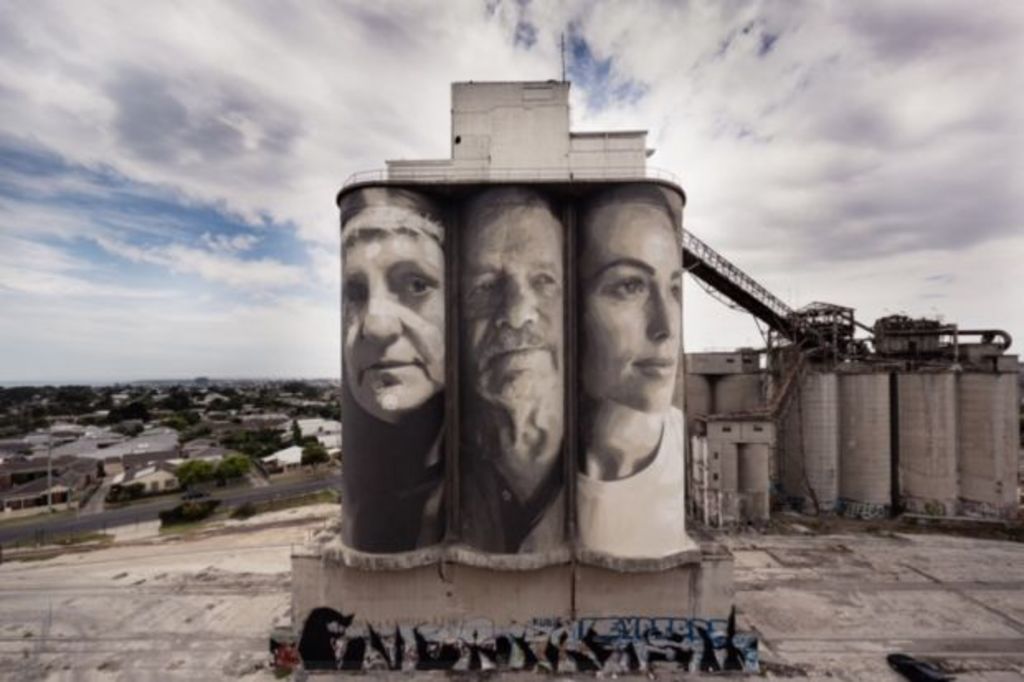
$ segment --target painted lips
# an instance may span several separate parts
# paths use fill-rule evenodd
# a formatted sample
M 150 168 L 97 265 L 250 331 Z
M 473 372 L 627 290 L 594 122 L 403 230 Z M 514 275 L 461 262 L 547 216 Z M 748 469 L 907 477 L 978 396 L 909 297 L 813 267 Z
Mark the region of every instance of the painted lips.
M 499 351 L 491 355 L 486 361 L 485 366 L 490 367 L 496 365 L 501 365 L 507 368 L 512 368 L 522 364 L 529 364 L 532 359 L 539 353 L 550 353 L 549 349 L 544 346 L 523 346 L 525 347 L 512 348 Z
M 401 375 L 410 370 L 414 370 L 425 371 L 422 363 L 415 361 L 382 360 L 366 366 L 360 373 L 360 384 L 368 374 L 373 375 Z
M 652 358 L 645 358 L 632 363 L 639 373 L 650 378 L 665 378 L 674 376 L 675 372 L 676 363 L 674 358 L 665 358 L 656 357 Z

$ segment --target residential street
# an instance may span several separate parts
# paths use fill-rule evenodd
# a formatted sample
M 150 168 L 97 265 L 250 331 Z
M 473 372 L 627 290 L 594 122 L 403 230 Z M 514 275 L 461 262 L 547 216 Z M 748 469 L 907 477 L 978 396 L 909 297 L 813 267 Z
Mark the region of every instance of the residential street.
M 142 504 L 95 513 L 82 513 L 72 518 L 64 517 L 52 520 L 41 515 L 38 523 L 25 522 L 12 527 L 0 527 L 0 545 L 34 537 L 44 541 L 50 537 L 72 533 L 99 531 L 122 525 L 157 519 L 160 511 L 172 508 L 181 503 L 180 495 L 163 496 L 149 504 Z M 222 508 L 232 508 L 248 502 L 259 502 L 273 499 L 277 497 L 292 496 L 340 487 L 340 474 L 335 473 L 319 478 L 297 481 L 276 485 L 271 484 L 262 487 L 233 489 L 219 492 L 214 489 L 210 497 L 221 500 Z

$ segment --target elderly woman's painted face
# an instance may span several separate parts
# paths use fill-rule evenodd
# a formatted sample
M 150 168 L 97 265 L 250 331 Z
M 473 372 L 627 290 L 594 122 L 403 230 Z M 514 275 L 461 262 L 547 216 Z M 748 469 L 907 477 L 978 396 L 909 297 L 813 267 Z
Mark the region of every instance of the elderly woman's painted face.
M 674 225 L 666 213 L 653 205 L 627 201 L 605 205 L 594 211 L 583 228 L 583 248 L 580 264 L 582 283 L 582 379 L 585 392 L 594 399 L 614 401 L 640 411 L 653 412 L 666 410 L 671 403 L 680 353 L 682 272 L 680 247 Z
M 420 406 L 441 390 L 444 384 L 444 252 L 435 235 L 441 230 L 419 214 L 401 207 L 373 206 L 365 209 L 345 223 L 343 232 L 344 368 L 348 385 L 358 404 L 375 417 L 394 423 L 405 413 Z

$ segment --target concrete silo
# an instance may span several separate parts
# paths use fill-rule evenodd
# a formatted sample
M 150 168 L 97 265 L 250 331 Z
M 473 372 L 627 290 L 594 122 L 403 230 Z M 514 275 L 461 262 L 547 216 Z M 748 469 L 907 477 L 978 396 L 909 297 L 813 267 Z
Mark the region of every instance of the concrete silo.
M 839 496 L 839 385 L 837 374 L 830 372 L 812 372 L 805 375 L 798 406 L 801 424 L 800 433 L 803 447 L 804 476 L 807 493 L 818 512 L 832 511 L 835 507 Z
M 988 516 L 1012 516 L 1017 506 L 1017 490 L 1005 482 L 1015 480 L 1017 473 L 1017 460 L 1018 418 L 1016 413 L 1017 399 L 1017 378 L 1015 374 L 967 372 L 960 375 L 957 391 L 959 430 L 959 451 L 958 464 L 960 504 L 964 513 Z
M 840 446 L 839 489 L 840 505 L 844 514 L 862 518 L 880 518 L 888 515 L 892 498 L 890 375 L 886 373 L 839 374 L 839 424 Z
M 751 411 L 763 406 L 764 400 L 762 390 L 762 374 L 758 372 L 750 373 L 723 375 L 718 377 L 714 385 L 714 408 L 716 413 L 722 414 Z
M 898 396 L 898 472 L 900 496 L 907 511 L 932 515 L 955 515 L 957 511 L 958 485 L 957 474 L 957 395 L 956 374 L 950 371 L 932 372 L 901 373 L 897 376 Z

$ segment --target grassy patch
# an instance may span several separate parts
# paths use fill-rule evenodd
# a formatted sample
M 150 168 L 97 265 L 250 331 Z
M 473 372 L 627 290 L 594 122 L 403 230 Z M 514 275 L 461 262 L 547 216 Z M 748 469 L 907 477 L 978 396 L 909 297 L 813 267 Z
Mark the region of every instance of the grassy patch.
M 228 518 L 237 519 L 247 519 L 259 514 L 318 504 L 330 504 L 339 502 L 338 492 L 331 490 L 325 490 L 314 493 L 257 503 L 247 502 L 240 505 L 230 511 L 218 510 L 206 519 L 177 523 L 167 526 L 162 525 L 159 531 L 160 535 L 179 536 L 187 536 L 199 532 L 211 523 L 224 520 Z
M 62 537 L 56 540 L 55 544 L 66 546 L 75 545 L 92 542 L 98 542 L 108 544 L 114 541 L 114 536 L 106 533 L 98 532 L 86 532 Z
M 207 525 L 221 518 L 219 514 L 212 517 L 199 521 L 183 523 L 179 523 L 168 526 L 161 525 L 158 532 L 163 536 L 187 536 L 195 533 L 201 530 Z
M 237 519 L 246 519 L 259 514 L 312 505 L 337 503 L 339 499 L 336 490 L 324 490 L 315 493 L 257 503 L 248 502 L 239 506 L 231 513 L 231 517 Z
M 78 513 L 76 509 L 56 511 L 49 514 L 44 510 L 36 514 L 26 515 L 0 521 L 0 528 L 16 527 L 21 525 L 36 524 L 42 521 L 48 521 L 73 517 Z
M 4 544 L 8 548 L 16 548 L 39 547 L 51 545 L 62 546 L 70 546 L 93 543 L 111 544 L 115 536 L 100 532 L 86 532 L 54 535 L 44 531 L 29 537 L 23 538 L 13 542 Z

